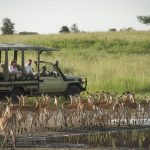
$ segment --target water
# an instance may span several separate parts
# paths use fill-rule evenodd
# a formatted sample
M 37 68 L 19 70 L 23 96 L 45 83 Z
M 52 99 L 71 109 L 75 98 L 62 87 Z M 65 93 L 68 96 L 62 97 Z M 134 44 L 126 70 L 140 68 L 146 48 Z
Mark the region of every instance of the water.
M 65 140 L 66 143 L 75 144 L 84 144 L 89 147 L 110 147 L 114 148 L 118 147 L 131 148 L 146 148 L 146 149 L 150 148 L 150 130 L 120 130 L 122 131 L 117 131 L 111 132 L 113 131 L 103 132 L 98 132 L 87 134 L 69 135 Z
M 16 141 L 16 146 L 19 147 L 31 147 L 46 148 L 50 147 L 59 148 L 92 148 L 90 147 L 97 148 L 101 147 L 122 148 L 127 148 L 131 149 L 133 148 L 146 149 L 150 149 L 150 128 L 146 128 L 148 129 L 133 129 L 110 131 L 95 131 L 88 133 L 72 133 L 70 132 L 66 134 L 67 133 L 61 132 L 54 134 L 56 135 L 46 136 L 31 137 L 27 137 L 21 136 L 23 137 L 18 137 Z M 12 144 L 10 143 L 7 145 L 9 146 Z

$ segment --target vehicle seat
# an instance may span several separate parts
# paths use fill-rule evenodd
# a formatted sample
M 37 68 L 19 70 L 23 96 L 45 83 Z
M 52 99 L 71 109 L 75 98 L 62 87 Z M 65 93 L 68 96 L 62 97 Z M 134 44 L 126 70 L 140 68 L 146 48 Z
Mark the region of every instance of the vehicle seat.
M 4 64 L 0 64 L 0 81 L 3 81 L 4 79 Z
M 17 64 L 17 68 L 19 72 L 20 71 L 22 70 L 21 65 Z

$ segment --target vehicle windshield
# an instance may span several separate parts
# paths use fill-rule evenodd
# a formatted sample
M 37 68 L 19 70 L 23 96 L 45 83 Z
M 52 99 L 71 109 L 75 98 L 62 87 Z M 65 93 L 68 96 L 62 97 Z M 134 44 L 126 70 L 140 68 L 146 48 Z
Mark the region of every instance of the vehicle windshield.
M 60 74 L 56 68 L 52 63 L 48 62 L 40 62 L 40 67 L 39 68 L 40 72 L 40 76 L 44 77 L 55 76 L 59 76 Z

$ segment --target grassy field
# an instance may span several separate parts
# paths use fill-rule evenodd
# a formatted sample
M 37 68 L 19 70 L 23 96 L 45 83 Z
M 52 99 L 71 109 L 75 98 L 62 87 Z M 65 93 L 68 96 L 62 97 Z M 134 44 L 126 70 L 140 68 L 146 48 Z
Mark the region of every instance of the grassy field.
M 18 42 L 36 45 L 61 48 L 61 52 L 53 52 L 48 54 L 44 53 L 42 57 L 43 60 L 54 61 L 59 59 L 61 67 L 65 73 L 70 73 L 70 74 L 86 76 L 88 79 L 88 91 L 93 92 L 105 90 L 105 91 L 116 92 L 121 93 L 125 91 L 131 91 L 135 93 L 141 94 L 148 95 L 150 94 L 150 32 L 99 32 L 95 33 L 89 33 L 67 34 L 41 35 L 8 35 L 0 35 L 0 43 L 14 43 Z M 33 60 L 37 57 L 31 52 L 28 52 L 25 58 L 32 57 Z

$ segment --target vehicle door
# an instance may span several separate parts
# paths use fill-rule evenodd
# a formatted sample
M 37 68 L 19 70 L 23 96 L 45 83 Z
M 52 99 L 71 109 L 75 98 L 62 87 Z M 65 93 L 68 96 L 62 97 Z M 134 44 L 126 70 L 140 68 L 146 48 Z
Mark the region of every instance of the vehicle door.
M 62 77 L 53 66 L 49 64 L 49 65 L 46 66 L 46 69 L 45 73 L 42 73 L 41 71 L 40 77 L 39 90 L 43 93 L 60 93 L 64 92 L 67 86 L 66 82 L 64 81 Z

